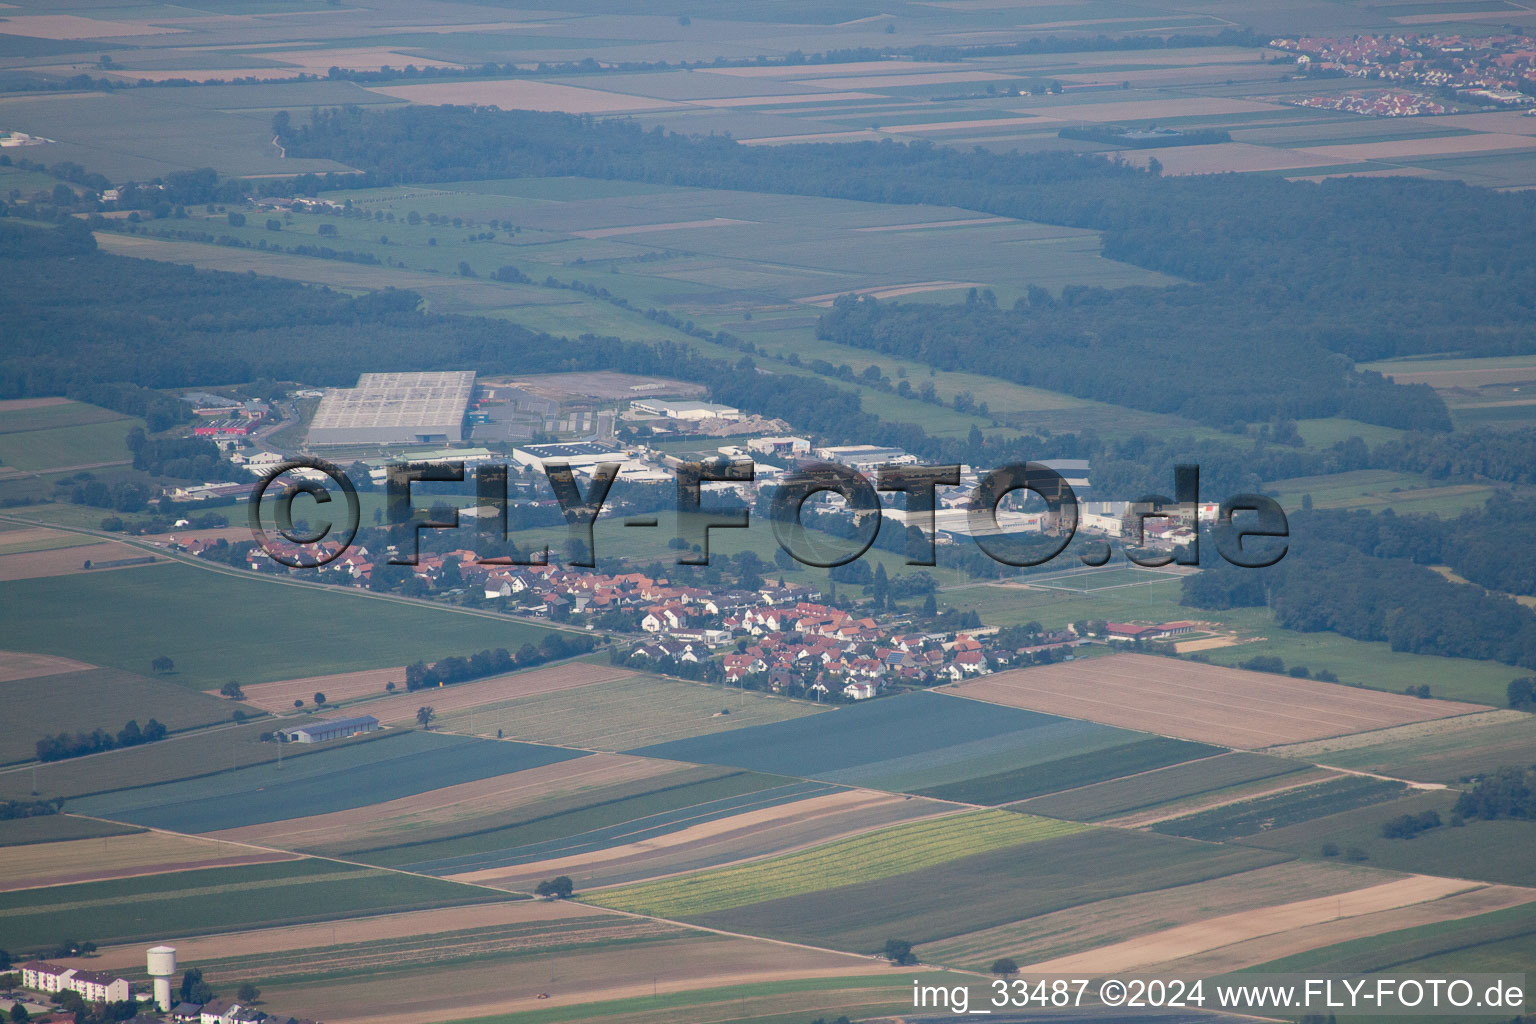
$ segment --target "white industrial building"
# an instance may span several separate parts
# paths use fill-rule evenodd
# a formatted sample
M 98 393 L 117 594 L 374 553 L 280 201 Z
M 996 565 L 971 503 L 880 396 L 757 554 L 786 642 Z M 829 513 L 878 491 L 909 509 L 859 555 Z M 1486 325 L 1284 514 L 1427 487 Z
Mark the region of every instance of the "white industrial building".
M 374 716 L 363 716 L 313 721 L 298 727 L 277 730 L 277 734 L 285 742 L 313 743 L 349 737 L 354 735 L 376 731 L 379 727 L 379 722 Z
M 562 463 L 574 468 L 589 467 L 604 463 L 628 461 L 626 451 L 615 446 L 597 442 L 573 442 L 521 446 L 513 449 L 512 457 L 521 466 L 542 472 L 545 462 Z
M 729 406 L 698 401 L 655 398 L 635 400 L 631 402 L 631 411 L 678 420 L 700 421 L 711 419 L 733 420 L 742 418 L 740 410 Z
M 462 441 L 466 410 L 473 393 L 475 375 L 473 371 L 446 372 L 365 373 L 360 376 L 356 388 L 327 390 L 308 429 L 309 446 L 337 445 L 446 443 Z
M 750 451 L 773 456 L 789 456 L 800 455 L 810 452 L 811 445 L 809 439 L 793 436 L 756 437 L 746 443 Z
M 920 460 L 903 449 L 870 445 L 816 447 L 813 452 L 816 458 L 829 462 L 840 464 L 862 472 L 878 469 L 883 466 L 894 466 L 915 465 Z

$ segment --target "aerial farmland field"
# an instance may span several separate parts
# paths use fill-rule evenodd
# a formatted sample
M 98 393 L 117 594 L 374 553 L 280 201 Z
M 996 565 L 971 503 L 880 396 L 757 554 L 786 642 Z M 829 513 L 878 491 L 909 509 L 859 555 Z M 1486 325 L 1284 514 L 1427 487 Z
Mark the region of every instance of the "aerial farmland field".
M 102 943 L 156 938 L 168 932 L 194 934 L 404 910 L 502 900 L 512 897 L 450 882 L 313 860 L 300 860 L 271 864 L 170 873 L 0 893 L 0 912 L 7 921 L 7 939 L 23 946 L 58 942 L 89 933 Z
M 1448 701 L 1430 701 L 1325 683 L 1136 655 L 1119 655 L 1109 658 L 999 673 L 956 686 L 955 691 L 968 697 L 1057 714 L 1070 714 L 1111 724 L 1146 728 L 1183 738 L 1252 749 L 1482 711 L 1482 707 Z
M 258 765 L 197 779 L 70 801 L 71 810 L 185 832 L 207 832 L 355 807 L 582 756 L 580 752 L 512 743 L 499 743 L 414 731 L 320 752 L 277 764 Z

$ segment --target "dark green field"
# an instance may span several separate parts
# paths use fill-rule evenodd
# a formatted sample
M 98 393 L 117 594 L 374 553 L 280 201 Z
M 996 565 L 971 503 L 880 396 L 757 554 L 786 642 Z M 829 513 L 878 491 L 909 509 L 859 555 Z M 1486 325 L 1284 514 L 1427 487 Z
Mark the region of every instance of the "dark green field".
M 1287 856 L 1121 830 L 1095 829 L 1069 836 L 1005 848 L 897 876 L 744 906 L 691 919 L 708 926 L 857 951 L 875 951 L 893 934 L 918 943 L 990 927 L 1108 897 L 1186 884 L 1278 862 Z
M 1536 905 L 1528 904 L 1458 920 L 1400 930 L 1320 948 L 1254 967 L 1255 972 L 1303 972 L 1307 971 L 1350 972 L 1391 971 L 1398 974 L 1431 975 L 1440 970 L 1448 974 L 1472 972 L 1527 972 L 1536 957 Z
M 87 577 L 57 577 L 6 582 L 9 645 L 135 672 L 148 672 L 152 659 L 168 655 L 177 667 L 171 680 L 196 689 L 216 689 L 230 679 L 251 683 L 395 665 L 500 647 L 514 650 L 526 641 L 537 642 L 545 630 L 518 622 L 394 600 L 373 599 L 362 593 L 284 585 L 268 580 L 224 574 L 179 564 L 167 564 Z
M 921 795 L 954 801 L 998 805 L 1038 795 L 1084 786 L 1214 755 L 1222 749 L 1203 744 L 1160 737 L 1152 737 L 1101 751 L 1068 756 L 1048 762 L 918 791 Z
M 278 765 L 264 764 L 215 775 L 69 801 L 72 811 L 182 832 L 200 833 L 354 808 L 582 756 L 576 751 L 510 742 L 503 743 L 414 730 L 388 732 L 373 742 L 325 748 L 312 755 Z
M 1171 801 L 1304 770 L 1306 765 L 1293 761 L 1245 752 L 1236 752 L 1171 766 L 1066 792 L 1026 800 L 1012 808 L 1026 812 L 1089 821 L 1100 820 L 1133 811 L 1148 809 Z
M 1243 838 L 1242 843 L 1318 858 L 1323 843 L 1332 842 L 1344 851 L 1356 846 L 1366 853 L 1370 866 L 1515 885 L 1536 886 L 1536 821 L 1502 819 L 1493 821 L 1469 820 L 1463 828 L 1448 825 L 1456 794 L 1448 790 L 1415 794 L 1399 800 L 1335 814 Z M 1447 824 L 1409 839 L 1389 839 L 1381 836 L 1382 823 L 1407 813 L 1415 814 L 1435 809 Z
M 7 727 L 0 735 L 0 763 L 33 759 L 37 739 L 63 731 L 86 732 L 99 728 L 115 734 L 130 718 L 143 726 L 153 717 L 174 731 L 229 720 L 234 710 L 260 714 L 245 705 L 201 693 L 193 693 L 171 682 L 115 669 L 101 669 L 0 682 L 0 705 L 6 708 Z
M 314 860 L 241 867 L 210 869 L 0 893 L 0 927 L 10 949 L 28 949 L 69 939 L 87 939 L 102 944 L 241 929 L 507 899 L 506 895 L 455 883 Z
M 1159 833 L 1211 841 L 1222 841 L 1300 823 L 1330 815 L 1348 813 L 1392 800 L 1407 790 L 1403 783 L 1354 776 L 1271 794 L 1158 823 L 1151 827 Z
M 0 821 L 0 846 L 15 846 L 132 834 L 145 830 L 131 826 L 62 814 L 40 816 Z

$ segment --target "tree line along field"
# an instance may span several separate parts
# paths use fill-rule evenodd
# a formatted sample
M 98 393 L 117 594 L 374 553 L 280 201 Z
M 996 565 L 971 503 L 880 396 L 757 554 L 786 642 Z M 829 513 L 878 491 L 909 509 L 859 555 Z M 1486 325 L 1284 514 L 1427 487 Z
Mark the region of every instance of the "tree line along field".
M 143 726 L 152 718 L 174 731 L 228 721 L 234 712 L 253 713 L 247 705 L 195 692 L 167 681 L 116 669 L 92 669 L 87 671 L 53 674 L 45 677 L 0 681 L 0 706 L 7 708 L 7 728 L 0 736 L 0 764 L 34 759 L 38 740 L 62 731 L 87 733 L 99 728 L 115 734 L 131 719 Z
M 1079 831 L 1081 826 L 1009 812 L 988 810 L 968 812 L 880 830 L 774 859 L 599 892 L 588 899 L 605 907 L 666 917 L 693 917 L 817 891 L 824 888 L 827 878 L 873 881 L 934 866 L 971 854 L 1036 842 Z
M 147 940 L 170 934 L 200 934 L 376 913 L 509 899 L 508 895 L 449 882 L 317 860 L 302 860 L 272 864 L 180 872 L 0 893 L 0 915 L 8 942 L 19 948 L 36 948 L 87 935 L 99 943 Z
M 262 742 L 259 735 L 272 729 L 271 721 L 261 721 L 225 726 L 172 735 L 160 741 L 89 756 L 0 770 L 0 799 L 30 799 L 34 793 L 34 777 L 38 796 L 72 798 L 194 778 L 204 778 L 253 765 L 276 761 L 281 751 L 276 743 Z M 281 749 L 284 762 L 327 750 L 379 741 L 387 734 L 372 734 L 331 743 L 319 750 L 295 749 L 306 745 L 291 744 Z M 285 717 L 284 726 L 297 727 L 314 720 L 309 715 Z
M 215 572 L 180 564 L 164 564 L 90 576 L 9 581 L 5 585 L 11 601 L 11 635 L 32 651 L 66 655 L 107 667 L 142 673 L 160 655 L 172 658 L 177 671 L 167 679 L 198 690 L 216 689 L 226 681 L 262 682 L 462 655 L 489 648 L 513 649 L 544 636 L 544 628 L 489 615 L 466 614 L 421 603 L 373 599 L 359 592 L 285 585 L 266 579 Z M 80 620 L 92 623 L 89 631 L 73 628 Z
M 515 743 L 501 743 L 416 731 L 383 736 L 371 742 L 330 749 L 280 763 L 263 764 L 203 777 L 68 801 L 72 811 L 184 832 L 207 832 L 304 815 L 341 810 L 582 756 L 580 752 Z

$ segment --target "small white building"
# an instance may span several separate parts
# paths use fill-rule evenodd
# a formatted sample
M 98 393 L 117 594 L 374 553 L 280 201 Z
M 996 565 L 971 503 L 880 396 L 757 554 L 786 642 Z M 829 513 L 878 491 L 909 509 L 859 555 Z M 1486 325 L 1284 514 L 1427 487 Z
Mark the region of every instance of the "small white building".
M 740 410 L 729 406 L 697 401 L 654 398 L 631 401 L 631 410 L 639 413 L 686 421 L 700 421 L 712 419 L 735 420 L 742 418 Z

